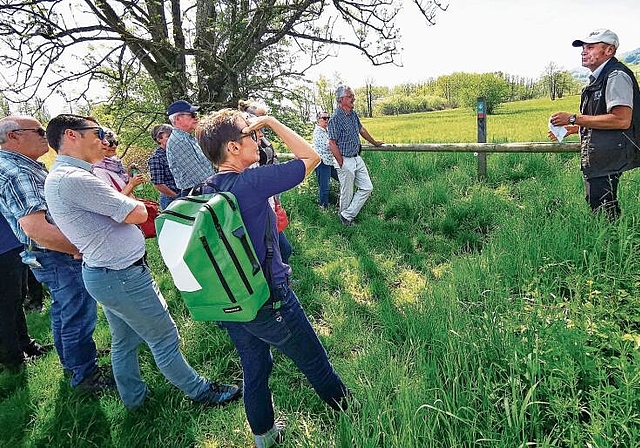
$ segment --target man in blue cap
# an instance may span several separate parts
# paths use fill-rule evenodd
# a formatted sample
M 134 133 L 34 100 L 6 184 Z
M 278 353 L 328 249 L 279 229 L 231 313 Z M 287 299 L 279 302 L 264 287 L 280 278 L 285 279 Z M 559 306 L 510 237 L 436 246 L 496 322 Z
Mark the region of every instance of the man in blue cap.
M 198 124 L 198 106 L 194 106 L 185 100 L 179 100 L 172 103 L 167 110 L 167 114 L 174 129 L 166 143 L 166 153 L 169 167 L 179 191 L 179 196 L 186 196 L 192 188 L 200 184 L 215 173 L 210 161 L 206 158 L 196 140 L 192 134 Z

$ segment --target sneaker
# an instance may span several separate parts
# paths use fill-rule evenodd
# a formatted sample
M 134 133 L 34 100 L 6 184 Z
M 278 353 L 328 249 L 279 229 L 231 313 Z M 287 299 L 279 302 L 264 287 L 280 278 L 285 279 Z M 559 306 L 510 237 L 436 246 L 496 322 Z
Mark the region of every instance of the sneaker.
M 99 366 L 90 377 L 86 378 L 74 388 L 81 392 L 92 393 L 98 393 L 105 392 L 116 389 L 115 381 L 110 372 L 107 372 L 107 367 L 110 371 L 110 366 Z
M 220 384 L 213 382 L 209 382 L 209 390 L 205 397 L 196 402 L 210 406 L 220 406 L 231 402 L 241 397 L 242 393 L 241 389 L 237 386 L 233 385 Z
M 342 216 L 344 215 L 340 214 L 339 213 L 340 220 L 343 225 L 347 227 L 352 226 L 354 225 L 353 220 L 350 220 Z
M 285 423 L 281 420 L 276 421 L 271 429 L 265 433 L 261 435 L 254 435 L 255 445 L 256 448 L 267 448 L 284 443 L 284 437 Z

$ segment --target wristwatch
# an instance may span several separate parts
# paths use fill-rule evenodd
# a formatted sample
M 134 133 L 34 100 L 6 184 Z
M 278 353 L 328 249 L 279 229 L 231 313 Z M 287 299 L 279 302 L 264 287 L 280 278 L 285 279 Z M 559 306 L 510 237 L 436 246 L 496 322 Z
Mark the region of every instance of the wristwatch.
M 575 125 L 576 121 L 576 114 L 574 114 L 569 117 L 569 125 Z

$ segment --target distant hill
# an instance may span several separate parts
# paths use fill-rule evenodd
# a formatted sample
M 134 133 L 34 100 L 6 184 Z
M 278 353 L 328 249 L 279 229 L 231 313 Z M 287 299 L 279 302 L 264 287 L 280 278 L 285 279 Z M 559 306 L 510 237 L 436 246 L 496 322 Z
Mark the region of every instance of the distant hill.
M 622 53 L 617 56 L 619 60 L 623 62 L 628 65 L 640 64 L 640 48 L 636 49 L 628 52 Z M 588 79 L 590 72 L 589 70 L 583 67 L 578 67 L 570 70 L 569 71 L 573 77 L 581 81 L 586 83 Z

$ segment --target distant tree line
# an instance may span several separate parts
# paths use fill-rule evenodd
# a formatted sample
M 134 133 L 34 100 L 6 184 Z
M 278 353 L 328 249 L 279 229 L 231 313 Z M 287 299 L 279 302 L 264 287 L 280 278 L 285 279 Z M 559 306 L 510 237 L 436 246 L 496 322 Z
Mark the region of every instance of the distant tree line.
M 420 83 L 406 83 L 391 88 L 375 86 L 371 80 L 367 81 L 363 87 L 354 88 L 357 96 L 356 109 L 359 114 L 366 117 L 424 112 L 463 107 L 475 108 L 479 96 L 485 97 L 488 114 L 494 113 L 501 103 L 548 97 L 553 100 L 568 95 L 579 94 L 583 84 L 567 71 L 559 69 L 553 62 L 544 69 L 543 75 L 537 79 L 523 77 L 500 72 L 479 74 L 459 72 L 430 79 Z M 317 84 L 319 104 L 327 104 L 327 88 L 330 83 L 327 79 L 321 77 Z

